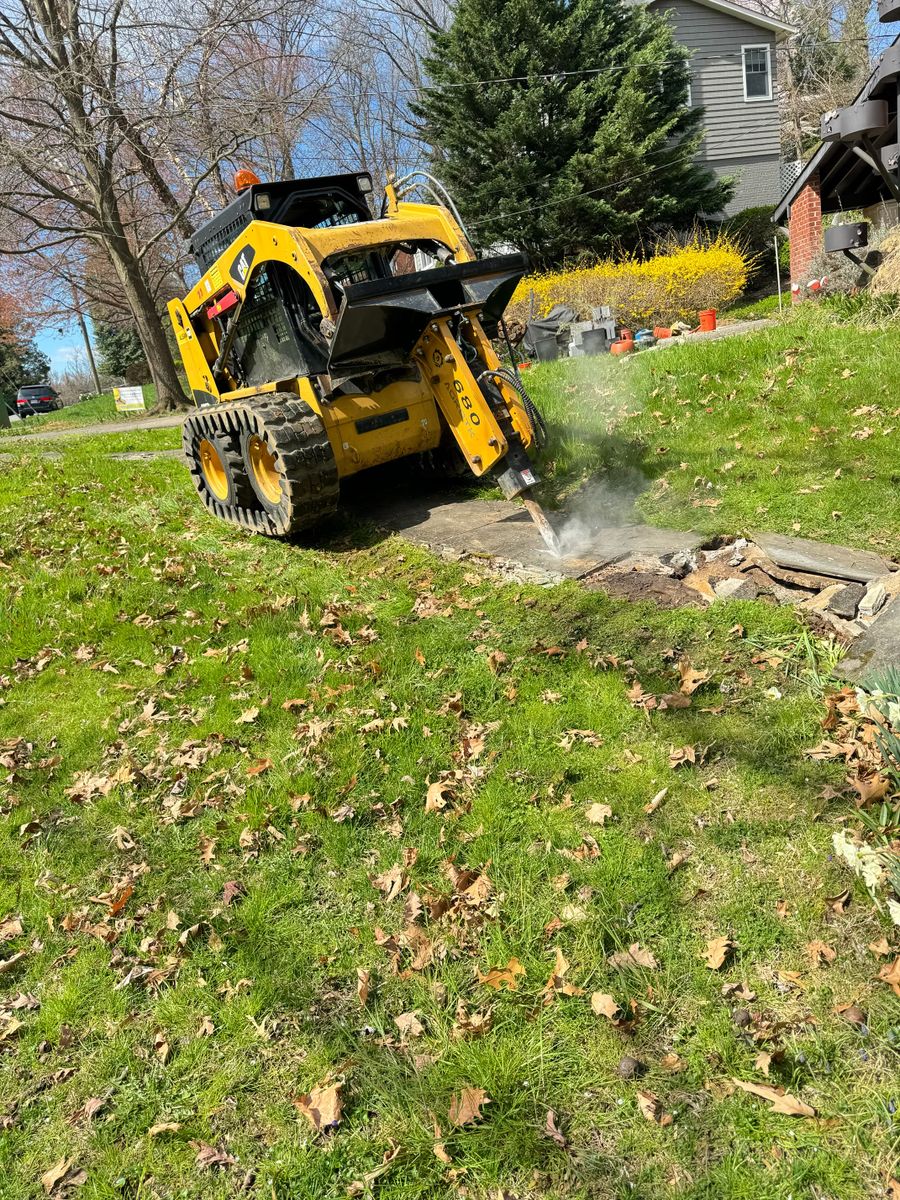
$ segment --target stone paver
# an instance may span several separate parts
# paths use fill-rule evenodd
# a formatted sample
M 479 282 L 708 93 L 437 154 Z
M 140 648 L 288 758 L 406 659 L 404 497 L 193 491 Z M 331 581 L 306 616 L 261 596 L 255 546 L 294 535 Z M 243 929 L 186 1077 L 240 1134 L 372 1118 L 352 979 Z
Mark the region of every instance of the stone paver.
M 756 543 L 779 567 L 836 578 L 865 583 L 887 574 L 894 569 L 894 564 L 877 553 L 849 547 L 768 533 L 755 533 L 751 536 Z
M 852 682 L 867 684 L 877 680 L 879 674 L 887 668 L 900 666 L 900 598 L 893 600 L 878 616 L 872 625 L 855 640 L 837 669 L 838 676 Z

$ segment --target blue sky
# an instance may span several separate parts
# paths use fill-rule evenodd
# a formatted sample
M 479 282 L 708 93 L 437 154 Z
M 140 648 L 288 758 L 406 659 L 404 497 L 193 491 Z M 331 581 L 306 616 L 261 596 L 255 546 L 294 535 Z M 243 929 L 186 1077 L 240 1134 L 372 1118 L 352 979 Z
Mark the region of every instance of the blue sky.
M 35 339 L 40 350 L 51 359 L 51 374 L 56 376 L 64 372 L 67 367 L 77 364 L 87 367 L 87 363 L 83 342 L 77 322 L 73 320 L 68 327 L 58 322 L 52 326 L 38 331 Z

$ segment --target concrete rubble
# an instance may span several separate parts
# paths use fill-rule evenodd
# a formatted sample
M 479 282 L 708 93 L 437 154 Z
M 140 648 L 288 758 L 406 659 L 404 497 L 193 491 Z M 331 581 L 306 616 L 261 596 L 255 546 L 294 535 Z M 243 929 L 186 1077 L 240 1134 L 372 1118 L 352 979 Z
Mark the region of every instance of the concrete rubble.
M 590 525 L 572 553 L 556 559 L 546 550 L 526 514 L 502 501 L 444 498 L 394 500 L 373 511 L 368 507 L 365 517 L 426 545 L 449 558 L 479 561 L 510 579 L 550 584 L 566 579 L 634 601 L 649 600 L 664 608 L 701 607 L 732 600 L 759 600 L 794 606 L 818 634 L 834 634 L 848 649 L 842 670 L 846 678 L 858 678 L 873 668 L 900 664 L 900 570 L 897 563 L 871 551 L 764 533 L 747 537 L 709 539 L 695 533 L 638 525 Z M 558 527 L 564 527 L 565 514 L 553 515 Z
M 669 589 L 673 603 L 711 604 L 717 601 L 769 599 L 773 602 L 793 604 L 816 628 L 835 631 L 847 644 L 864 633 L 900 593 L 900 574 L 897 564 L 872 552 L 797 539 L 761 534 L 754 538 L 719 539 L 717 544 L 701 546 L 686 556 L 682 553 L 658 556 L 634 555 L 603 566 L 584 577 L 586 585 L 605 589 L 609 585 L 616 594 L 639 598 L 647 594 L 646 574 L 668 578 L 680 586 Z

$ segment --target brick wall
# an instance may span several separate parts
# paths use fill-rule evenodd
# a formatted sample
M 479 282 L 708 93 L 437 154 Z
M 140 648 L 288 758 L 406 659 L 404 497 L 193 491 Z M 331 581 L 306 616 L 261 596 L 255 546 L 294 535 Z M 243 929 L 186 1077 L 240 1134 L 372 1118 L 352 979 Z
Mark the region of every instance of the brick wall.
M 790 274 L 792 283 L 804 284 L 808 282 L 807 274 L 811 263 L 822 248 L 822 221 L 819 174 L 815 172 L 806 183 L 791 205 L 789 221 L 790 249 Z

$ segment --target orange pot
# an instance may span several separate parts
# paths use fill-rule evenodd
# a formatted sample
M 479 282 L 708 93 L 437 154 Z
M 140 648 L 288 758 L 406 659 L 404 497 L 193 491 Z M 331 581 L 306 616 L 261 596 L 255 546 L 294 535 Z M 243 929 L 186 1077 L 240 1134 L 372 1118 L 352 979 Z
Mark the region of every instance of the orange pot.
M 716 330 L 717 326 L 716 313 L 716 309 L 708 309 L 699 312 L 699 332 L 711 332 Z
M 621 338 L 610 344 L 610 352 L 614 355 L 623 355 L 634 351 L 634 342 L 633 338 Z
M 653 332 L 654 336 L 659 340 L 669 338 L 672 336 L 672 332 L 670 328 L 666 327 L 654 327 Z

